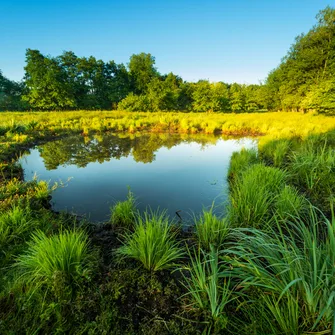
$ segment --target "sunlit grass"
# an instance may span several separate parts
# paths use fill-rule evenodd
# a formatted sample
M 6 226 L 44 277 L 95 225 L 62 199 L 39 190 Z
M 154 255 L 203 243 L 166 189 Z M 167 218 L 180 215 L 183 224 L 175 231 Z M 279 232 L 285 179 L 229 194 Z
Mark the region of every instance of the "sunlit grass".
M 17 266 L 23 277 L 26 282 L 39 286 L 45 284 L 50 287 L 54 287 L 56 280 L 65 280 L 65 284 L 69 286 L 66 289 L 72 290 L 82 278 L 88 278 L 92 274 L 91 269 L 92 254 L 90 252 L 88 238 L 87 234 L 83 231 L 78 230 L 74 231 L 67 230 L 48 237 L 44 232 L 40 231 L 36 232 L 28 243 L 27 251 L 18 257 Z
M 228 173 L 228 178 L 232 180 L 241 175 L 242 172 L 252 165 L 257 163 L 258 162 L 259 162 L 258 158 L 257 151 L 256 149 L 246 149 L 244 148 L 238 152 L 234 152 L 232 155 L 230 162 Z
M 255 164 L 245 170 L 232 186 L 230 197 L 231 203 L 228 209 L 229 213 L 229 218 L 233 225 L 239 226 L 256 227 L 264 227 L 272 219 L 274 204 L 276 199 L 284 187 L 288 175 L 283 171 L 273 167 L 269 167 L 262 164 Z
M 143 131 L 194 133 L 201 132 L 209 134 L 219 131 L 228 134 L 263 134 L 267 136 L 261 141 L 267 141 L 274 139 L 298 137 L 305 138 L 311 134 L 322 134 L 335 128 L 335 119 L 322 115 L 296 113 L 292 112 L 260 113 L 243 113 L 239 114 L 229 113 L 215 113 L 211 114 L 203 113 L 186 113 L 166 112 L 148 113 L 142 112 L 136 113 L 117 111 L 70 111 L 68 112 L 1 112 L 0 117 L 2 129 L 6 129 L 14 134 L 37 133 L 46 131 L 50 134 L 59 134 L 67 131 L 79 133 L 100 132 L 111 130 L 128 132 Z
M 128 190 L 127 199 L 124 201 L 119 201 L 115 203 L 111 209 L 111 216 L 110 220 L 111 224 L 117 226 L 126 228 L 130 229 L 134 224 L 135 220 L 136 204 L 135 205 L 136 200 L 134 194 L 130 191 L 132 190 Z
M 124 235 L 124 245 L 118 249 L 117 253 L 121 257 L 125 257 L 132 258 L 142 263 L 145 268 L 150 271 L 156 271 L 166 269 L 173 267 L 178 260 L 182 257 L 183 251 L 176 239 L 177 232 L 171 224 L 168 219 L 165 212 L 144 212 L 143 216 L 138 216 L 136 222 L 133 233 L 129 232 Z

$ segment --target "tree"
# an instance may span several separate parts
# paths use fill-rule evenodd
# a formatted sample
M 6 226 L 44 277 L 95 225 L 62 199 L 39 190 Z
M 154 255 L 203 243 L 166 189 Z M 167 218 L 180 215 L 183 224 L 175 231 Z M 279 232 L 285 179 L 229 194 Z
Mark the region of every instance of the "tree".
M 22 110 L 28 107 L 21 99 L 24 88 L 24 83 L 19 83 L 10 80 L 4 77 L 0 69 L 0 110 Z
M 277 109 L 305 110 L 306 109 L 328 110 L 315 103 L 327 100 L 326 95 L 332 94 L 333 90 L 329 88 L 332 86 L 331 81 L 335 74 L 335 8 L 327 7 L 317 15 L 317 23 L 306 35 L 302 34 L 296 38 L 295 42 L 291 47 L 288 53 L 283 59 L 279 67 L 270 73 L 266 83 L 269 92 L 273 93 L 272 104 L 272 108 Z M 333 105 L 327 103 L 328 107 Z
M 217 83 L 210 83 L 205 80 L 201 80 L 194 84 L 194 88 L 192 96 L 193 100 L 192 106 L 195 111 L 200 112 L 222 112 L 226 111 L 230 109 L 228 95 L 228 90 L 227 85 L 221 82 Z
M 58 59 L 43 56 L 38 50 L 27 49 L 26 54 L 25 81 L 27 90 L 23 97 L 32 107 L 46 110 L 71 108 L 75 107 L 75 102 L 72 85 L 67 80 L 66 72 L 62 68 Z
M 246 106 L 246 98 L 243 86 L 239 84 L 235 83 L 230 86 L 229 91 L 229 97 L 232 111 L 236 112 L 240 112 L 245 110 Z
M 133 82 L 134 88 L 134 92 L 137 94 L 141 94 L 146 93 L 149 84 L 152 79 L 159 76 L 158 70 L 154 67 L 155 63 L 155 58 L 149 53 L 143 53 L 138 54 L 134 54 L 130 57 L 130 61 L 128 65 L 131 77 Z

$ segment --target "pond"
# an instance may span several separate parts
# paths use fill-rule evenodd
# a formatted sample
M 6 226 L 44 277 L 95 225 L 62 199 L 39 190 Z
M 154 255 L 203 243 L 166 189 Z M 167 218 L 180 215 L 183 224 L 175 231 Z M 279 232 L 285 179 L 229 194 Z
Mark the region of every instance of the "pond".
M 50 142 L 33 149 L 21 159 L 25 180 L 31 180 L 35 175 L 39 179 L 62 184 L 52 194 L 52 205 L 54 210 L 59 211 L 65 210 L 87 218 L 95 222 L 109 220 L 110 208 L 116 201 L 125 200 L 129 187 L 136 197 L 138 210 L 143 211 L 148 205 L 152 209 L 166 209 L 171 217 L 177 218 L 177 211 L 185 223 L 190 221 L 193 215 L 199 213 L 203 207 L 210 207 L 214 201 L 216 212 L 223 213 L 228 196 L 228 183 L 226 179 L 231 155 L 243 147 L 248 148 L 256 146 L 256 140 L 247 138 L 233 139 L 206 135 L 160 134 L 122 135 L 108 134 L 103 136 L 97 135 L 90 137 L 77 136 Z

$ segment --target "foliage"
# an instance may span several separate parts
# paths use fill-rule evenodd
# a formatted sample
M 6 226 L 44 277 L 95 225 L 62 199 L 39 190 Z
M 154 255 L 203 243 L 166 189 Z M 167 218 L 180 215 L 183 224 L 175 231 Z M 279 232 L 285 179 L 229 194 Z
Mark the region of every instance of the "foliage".
M 321 10 L 317 16 L 317 23 L 307 34 L 303 34 L 297 37 L 294 43 L 278 68 L 271 72 L 267 79 L 266 86 L 268 91 L 269 103 L 272 109 L 312 110 L 316 110 L 320 112 L 334 113 L 334 84 L 333 79 L 335 72 L 335 54 L 334 50 L 335 40 L 335 8 L 327 7 L 323 10 Z
M 155 62 L 155 58 L 149 53 L 148 54 L 144 53 L 134 54 L 130 57 L 129 65 L 128 63 L 129 71 L 130 75 L 134 83 L 135 88 L 135 92 L 140 94 L 146 92 L 149 84 L 151 80 L 159 75 L 155 67 L 154 66 Z
M 0 111 L 9 110 L 21 110 L 26 109 L 29 107 L 22 101 L 21 96 L 24 89 L 24 83 L 20 82 L 20 83 L 12 81 L 8 79 L 3 75 L 0 70 Z

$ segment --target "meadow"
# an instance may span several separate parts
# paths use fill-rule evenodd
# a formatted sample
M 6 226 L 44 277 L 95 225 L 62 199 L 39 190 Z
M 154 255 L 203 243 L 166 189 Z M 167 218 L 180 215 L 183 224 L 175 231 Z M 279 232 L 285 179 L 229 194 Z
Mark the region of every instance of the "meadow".
M 8 112 L 0 113 L 0 321 L 0 334 L 295 334 L 335 334 L 335 219 L 333 206 L 335 197 L 335 117 L 289 112 L 237 114 L 193 113 L 144 113 L 75 111 L 71 112 Z M 22 178 L 22 170 L 16 162 L 22 153 L 37 144 L 75 134 L 84 136 L 106 132 L 121 133 L 156 132 L 213 134 L 218 133 L 237 136 L 257 136 L 259 140 L 258 150 L 243 150 L 232 155 L 229 172 L 230 198 L 226 217 L 217 217 L 209 207 L 199 216 L 194 218 L 194 226 L 186 231 L 162 210 L 139 213 L 136 207 L 136 195 L 129 190 L 127 198 L 111 207 L 110 220 L 100 224 L 93 224 L 69 214 L 53 212 L 50 208 L 51 191 L 58 186 L 35 180 L 26 183 Z

